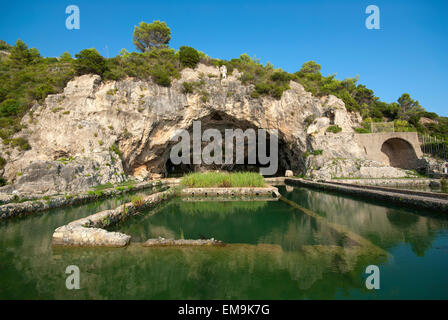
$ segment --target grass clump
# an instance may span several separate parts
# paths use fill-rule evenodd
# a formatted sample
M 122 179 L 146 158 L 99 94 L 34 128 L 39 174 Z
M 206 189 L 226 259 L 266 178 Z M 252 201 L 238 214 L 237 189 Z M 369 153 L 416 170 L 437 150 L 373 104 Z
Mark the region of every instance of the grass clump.
M 183 177 L 181 181 L 181 185 L 188 187 L 198 188 L 215 187 L 263 187 L 266 185 L 263 176 L 258 173 L 252 172 L 237 172 L 233 173 L 217 172 L 210 172 L 206 173 L 191 173 Z
M 0 169 L 3 169 L 6 164 L 6 160 L 2 157 L 0 155 Z
M 25 151 L 30 150 L 31 148 L 30 143 L 29 145 L 28 140 L 22 137 L 18 137 L 20 138 L 16 138 L 4 139 L 3 142 L 5 145 L 9 145 L 13 147 L 17 147 L 20 149 L 18 150 Z
M 326 131 L 329 132 L 331 132 L 335 134 L 341 132 L 342 130 L 342 128 L 337 125 L 332 125 L 328 127 Z
M 115 143 L 110 146 L 110 151 L 115 153 L 120 158 L 122 157 L 122 153 L 119 149 L 118 145 Z
M 191 82 L 183 82 L 182 85 L 183 86 L 182 90 L 184 94 L 189 94 L 194 92 L 194 84 Z
M 144 201 L 143 202 L 143 197 L 141 196 L 133 196 L 131 199 L 132 204 L 137 208 L 143 205 Z

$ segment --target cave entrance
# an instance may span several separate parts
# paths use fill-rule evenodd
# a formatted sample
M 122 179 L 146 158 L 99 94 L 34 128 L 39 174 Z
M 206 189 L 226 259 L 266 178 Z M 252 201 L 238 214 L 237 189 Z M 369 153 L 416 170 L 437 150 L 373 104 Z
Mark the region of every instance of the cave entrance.
M 405 169 L 413 169 L 417 168 L 418 160 L 416 153 L 413 147 L 410 143 L 405 140 L 398 138 L 392 138 L 387 140 L 382 144 L 381 151 L 383 154 L 383 161 L 388 165 L 394 167 Z
M 233 163 L 229 164 L 225 164 L 224 158 L 226 153 L 225 146 L 227 142 L 225 138 L 225 129 L 241 129 L 244 133 L 248 129 L 253 129 L 257 134 L 256 140 L 260 139 L 258 132 L 258 128 L 246 120 L 239 120 L 224 113 L 216 112 L 200 119 L 201 125 L 201 138 L 204 131 L 208 129 L 216 129 L 221 133 L 222 141 L 222 155 L 223 159 L 222 164 L 206 164 L 202 162 L 201 164 L 193 164 L 193 125 L 187 130 L 190 134 L 190 164 L 173 164 L 169 156 L 171 149 L 176 143 L 171 143 L 167 149 L 167 159 L 165 163 L 165 176 L 172 177 L 180 177 L 187 173 L 196 172 L 216 171 L 216 170 L 233 172 L 240 171 L 244 171 L 259 172 L 260 168 L 267 168 L 269 164 L 261 164 L 257 152 L 257 146 L 252 145 L 247 137 L 244 138 L 244 163 L 236 163 L 236 145 L 233 146 Z M 272 176 L 283 176 L 286 170 L 294 169 L 294 154 L 290 145 L 284 139 L 281 132 L 278 132 L 278 163 L 276 173 Z M 272 158 L 270 147 L 270 136 L 268 132 L 266 135 L 266 156 Z M 253 153 L 257 154 L 255 163 L 249 163 L 249 159 Z M 201 150 L 203 150 L 210 142 L 201 142 Z

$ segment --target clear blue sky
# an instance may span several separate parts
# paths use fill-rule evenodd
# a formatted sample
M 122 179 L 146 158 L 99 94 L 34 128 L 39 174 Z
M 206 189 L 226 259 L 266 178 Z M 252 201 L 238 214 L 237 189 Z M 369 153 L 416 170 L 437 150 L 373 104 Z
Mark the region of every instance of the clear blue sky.
M 132 35 L 134 26 L 141 21 L 161 20 L 166 22 L 173 32 L 170 46 L 177 49 L 183 45 L 190 45 L 214 58 L 230 59 L 245 53 L 259 57 L 263 63 L 269 62 L 290 72 L 297 71 L 305 61 L 314 60 L 322 65 L 322 73 L 326 75 L 336 73 L 339 79 L 360 75 L 359 82 L 374 90 L 375 94 L 388 103 L 394 101 L 406 91 L 426 109 L 448 117 L 448 79 L 448 1 L 400 0 L 364 0 L 252 1 L 174 1 L 164 0 L 126 1 L 110 0 L 32 1 L 18 0 L 2 2 L 0 16 L 0 38 L 12 44 L 19 38 L 40 51 L 43 56 L 58 56 L 65 51 L 74 54 L 85 48 L 95 47 L 105 56 L 114 57 L 123 47 L 133 52 Z M 72 3 L 80 8 L 81 30 L 67 30 L 65 26 L 65 8 Z M 368 30 L 365 26 L 365 9 L 372 3 L 380 8 L 381 30 Z

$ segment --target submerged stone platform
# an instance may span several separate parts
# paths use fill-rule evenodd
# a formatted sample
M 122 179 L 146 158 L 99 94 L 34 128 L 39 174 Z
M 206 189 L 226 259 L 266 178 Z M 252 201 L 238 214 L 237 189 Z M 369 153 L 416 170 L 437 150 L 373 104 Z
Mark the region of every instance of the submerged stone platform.
M 137 206 L 130 202 L 120 206 L 116 209 L 106 210 L 102 211 L 81 219 L 76 220 L 58 228 L 54 231 L 52 239 L 52 244 L 56 246 L 72 246 L 95 247 L 123 247 L 130 243 L 131 236 L 117 232 L 110 232 L 103 229 L 125 219 L 141 210 L 149 208 L 167 199 L 173 194 L 172 189 L 165 191 L 149 195 L 142 199 L 142 204 Z
M 167 239 L 160 237 L 156 239 L 149 239 L 142 244 L 142 246 L 146 247 L 163 246 L 204 246 L 223 245 L 225 244 L 221 242 L 223 241 L 215 240 L 214 238 L 208 239 L 200 239 L 196 240 L 188 239 Z
M 220 187 L 208 188 L 185 188 L 180 191 L 180 196 L 197 197 L 231 197 L 246 196 L 259 197 L 257 196 L 266 197 L 278 198 L 281 196 L 276 187 L 269 186 L 267 187 L 249 187 L 233 188 L 235 187 L 227 188 Z

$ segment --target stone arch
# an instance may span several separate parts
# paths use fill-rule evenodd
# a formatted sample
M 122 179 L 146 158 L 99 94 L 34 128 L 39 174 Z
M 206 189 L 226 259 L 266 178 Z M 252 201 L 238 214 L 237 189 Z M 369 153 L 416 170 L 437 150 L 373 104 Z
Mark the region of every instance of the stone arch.
M 382 156 L 384 163 L 390 166 L 405 169 L 414 169 L 418 167 L 418 158 L 412 144 L 404 139 L 400 138 L 391 138 L 382 143 L 381 150 Z

